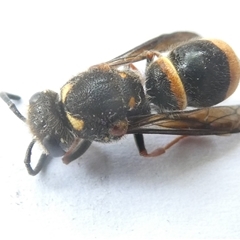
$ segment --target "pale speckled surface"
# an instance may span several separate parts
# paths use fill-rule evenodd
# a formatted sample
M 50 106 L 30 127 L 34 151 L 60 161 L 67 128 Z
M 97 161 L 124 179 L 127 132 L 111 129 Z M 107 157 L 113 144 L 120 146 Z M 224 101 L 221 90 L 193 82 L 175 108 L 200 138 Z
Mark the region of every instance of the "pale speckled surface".
M 31 138 L 26 127 L 10 112 L 0 100 L 1 117 L 0 186 L 1 191 L 0 218 L 1 225 L 0 238 L 25 239 L 55 239 L 59 238 L 76 239 L 123 239 L 127 237 L 134 239 L 203 238 L 240 238 L 240 166 L 239 162 L 240 144 L 240 134 L 226 137 L 205 137 L 185 139 L 160 158 L 150 160 L 139 157 L 131 135 L 118 143 L 109 145 L 93 144 L 89 151 L 80 159 L 66 166 L 58 159 L 53 160 L 41 174 L 35 177 L 28 176 L 22 161 L 27 146 Z M 103 0 L 83 2 L 68 1 L 64 4 L 57 2 L 36 4 L 30 1 L 13 1 L 6 3 L 0 3 L 0 26 L 1 31 L 0 50 L 0 89 L 13 92 L 24 96 L 22 104 L 18 105 L 23 112 L 30 96 L 37 91 L 47 88 L 57 90 L 72 76 L 94 64 L 108 60 L 151 38 L 163 33 L 179 30 L 190 30 L 198 32 L 204 36 L 217 37 L 228 41 L 240 55 L 239 8 L 236 1 L 230 5 L 227 1 L 218 1 L 218 5 L 204 0 L 197 4 L 192 1 L 172 1 L 168 3 L 157 1 L 147 1 L 141 4 L 122 1 L 114 4 Z M 163 145 L 173 137 L 167 136 L 148 136 L 150 148 Z M 239 90 L 227 103 L 240 103 Z M 14 148 L 8 144 L 13 141 Z

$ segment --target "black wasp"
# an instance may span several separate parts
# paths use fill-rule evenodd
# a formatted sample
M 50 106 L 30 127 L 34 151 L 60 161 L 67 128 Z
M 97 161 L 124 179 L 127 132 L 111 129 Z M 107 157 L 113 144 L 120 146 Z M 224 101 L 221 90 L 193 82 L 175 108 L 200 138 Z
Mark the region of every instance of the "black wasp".
M 96 65 L 72 78 L 61 89 L 60 95 L 52 91 L 48 90 L 34 94 L 30 99 L 27 119 L 23 117 L 11 100 L 17 100 L 21 97 L 1 91 L 0 96 L 9 106 L 12 111 L 22 120 L 27 123 L 34 137 L 26 152 L 25 163 L 29 174 L 36 175 L 41 169 L 48 156 L 53 157 L 63 156 L 63 163 L 69 163 L 82 155 L 89 147 L 93 141 L 103 142 L 105 143 L 121 139 L 124 134 L 133 134 L 139 151 L 142 156 L 150 157 L 159 155 L 182 138 L 189 135 L 214 135 L 240 132 L 240 105 L 220 107 L 211 107 L 230 96 L 237 88 L 240 76 L 240 66 L 238 58 L 230 46 L 221 40 L 200 38 L 197 34 L 189 32 L 174 32 L 176 33 L 162 35 L 150 40 L 112 60 L 105 63 Z M 151 153 L 146 152 L 143 134 L 166 134 L 183 135 L 162 148 L 158 148 Z M 36 141 L 40 143 L 44 150 L 35 169 L 31 168 L 31 151 Z M 132 63 L 145 59 L 147 63 L 144 77 Z M 185 110 L 188 106 L 196 108 L 194 110 Z

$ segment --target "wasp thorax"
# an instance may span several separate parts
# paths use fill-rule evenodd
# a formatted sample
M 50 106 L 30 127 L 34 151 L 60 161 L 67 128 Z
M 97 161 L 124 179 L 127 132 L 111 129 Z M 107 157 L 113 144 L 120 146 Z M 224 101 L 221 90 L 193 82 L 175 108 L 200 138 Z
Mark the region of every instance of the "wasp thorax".
M 80 74 L 69 81 L 61 90 L 61 99 L 69 122 L 73 129 L 80 138 L 96 141 L 106 142 L 119 139 L 127 132 L 127 120 L 130 115 L 143 114 L 149 113 L 149 105 L 146 99 L 141 81 L 138 74 L 131 70 L 123 72 L 109 67 L 106 65 L 102 66 L 100 65 Z
M 62 156 L 69 147 L 73 141 L 73 136 L 67 127 L 67 122 L 64 118 L 64 114 L 62 112 L 61 106 L 59 102 L 58 94 L 52 91 L 48 90 L 47 91 L 35 93 L 30 99 L 29 101 L 28 120 L 28 124 L 32 133 L 39 141 L 43 146 L 48 153 L 53 156 Z

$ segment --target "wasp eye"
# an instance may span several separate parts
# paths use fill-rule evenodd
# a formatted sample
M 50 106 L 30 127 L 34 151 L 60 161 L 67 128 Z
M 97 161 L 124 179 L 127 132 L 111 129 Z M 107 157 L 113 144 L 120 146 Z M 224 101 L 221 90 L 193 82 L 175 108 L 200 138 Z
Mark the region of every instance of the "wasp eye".
M 35 104 L 34 103 L 38 102 L 42 95 L 42 92 L 38 92 L 33 95 L 32 96 L 29 100 L 30 105 L 31 104 Z

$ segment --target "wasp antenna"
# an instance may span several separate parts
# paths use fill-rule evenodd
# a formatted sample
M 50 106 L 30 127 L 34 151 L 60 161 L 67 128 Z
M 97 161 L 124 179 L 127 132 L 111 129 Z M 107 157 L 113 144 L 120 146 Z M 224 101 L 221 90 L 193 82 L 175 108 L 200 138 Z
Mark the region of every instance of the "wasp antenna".
M 36 141 L 34 138 L 30 143 L 27 149 L 24 161 L 26 167 L 28 172 L 31 176 L 34 176 L 38 174 L 42 169 L 46 160 L 49 155 L 42 153 L 41 157 L 39 159 L 37 164 L 35 168 L 33 169 L 31 165 L 31 157 L 32 149 Z
M 20 113 L 16 106 L 11 100 L 11 99 L 14 100 L 20 100 L 21 98 L 17 95 L 12 94 L 4 92 L 0 92 L 0 98 L 2 98 L 2 99 L 9 107 L 12 112 L 20 119 L 24 122 L 26 122 L 26 118 Z

